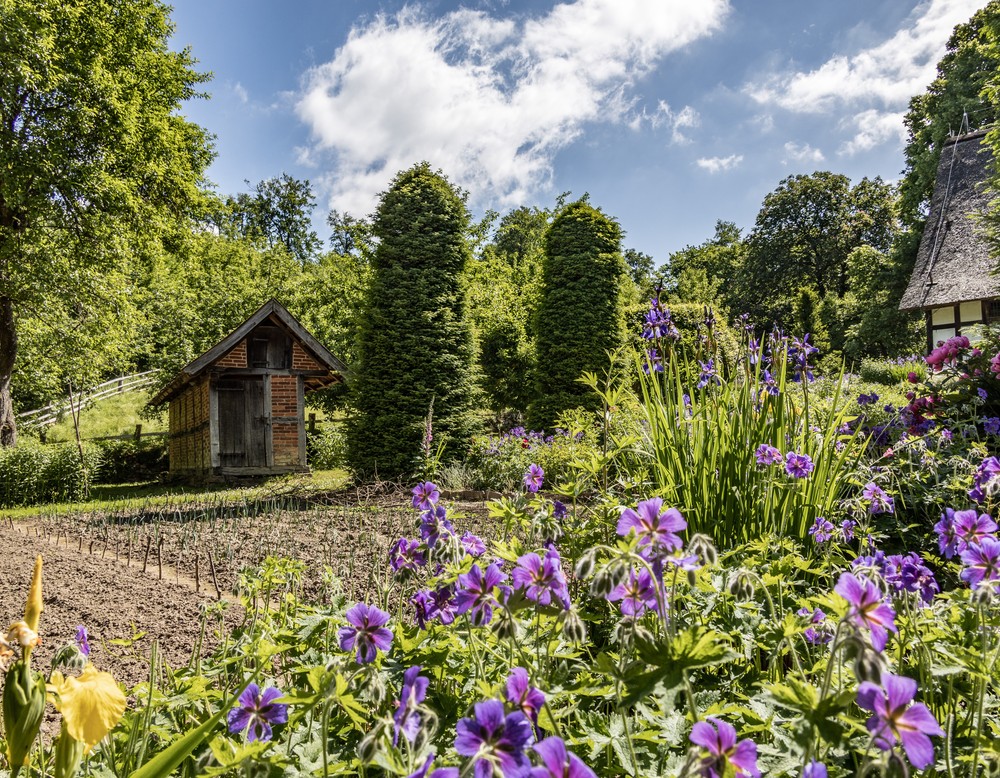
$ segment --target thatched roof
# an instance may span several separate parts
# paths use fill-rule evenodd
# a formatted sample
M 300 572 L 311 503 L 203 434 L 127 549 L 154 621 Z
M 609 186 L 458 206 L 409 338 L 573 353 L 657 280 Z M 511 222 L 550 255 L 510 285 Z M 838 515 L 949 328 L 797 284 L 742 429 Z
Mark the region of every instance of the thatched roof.
M 1000 278 L 991 275 L 997 259 L 991 255 L 982 218 L 992 197 L 985 187 L 992 171 L 992 154 L 983 141 L 986 131 L 977 131 L 946 142 L 942 151 L 928 217 L 909 284 L 899 306 L 901 310 L 912 310 L 1000 296 Z

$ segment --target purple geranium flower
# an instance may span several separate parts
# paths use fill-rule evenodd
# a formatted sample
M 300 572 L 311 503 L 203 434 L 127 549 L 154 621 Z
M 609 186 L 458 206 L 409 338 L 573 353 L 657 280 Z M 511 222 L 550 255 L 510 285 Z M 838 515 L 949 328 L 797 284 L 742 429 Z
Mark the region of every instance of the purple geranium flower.
M 858 523 L 850 519 L 846 519 L 841 523 L 840 527 L 842 538 L 844 542 L 850 542 L 854 537 L 854 531 Z
M 856 576 L 851 573 L 842 573 L 835 587 L 835 592 L 847 600 L 851 607 L 847 616 L 857 627 L 870 630 L 872 646 L 878 651 L 883 651 L 888 639 L 888 631 L 898 632 L 894 622 L 895 613 L 891 607 L 882 601 L 882 596 L 877 586 L 866 578 Z
M 1000 578 L 1000 542 L 992 538 L 985 538 L 977 545 L 971 545 L 961 552 L 961 560 L 967 566 L 959 576 L 977 590 L 982 584 L 992 582 Z
M 544 693 L 535 687 L 530 685 L 527 670 L 521 667 L 515 667 L 507 679 L 506 687 L 507 701 L 514 708 L 519 710 L 533 722 L 537 724 L 538 714 L 546 700 Z
M 89 656 L 90 650 L 88 634 L 85 626 L 79 625 L 76 630 L 75 641 L 80 653 L 85 656 Z
M 419 675 L 422 666 L 416 665 L 405 671 L 403 685 L 394 718 L 393 746 L 398 745 L 399 734 L 402 733 L 409 743 L 413 743 L 421 726 L 421 717 L 416 707 L 424 701 L 429 682 L 428 678 Z
M 346 652 L 356 648 L 356 659 L 359 664 L 371 663 L 379 650 L 386 651 L 390 648 L 393 637 L 392 631 L 384 626 L 390 620 L 390 615 L 377 607 L 362 603 L 358 603 L 347 611 L 345 615 L 349 625 L 339 629 L 340 648 Z
M 737 776 L 751 776 L 759 778 L 761 774 L 757 767 L 757 754 L 755 741 L 747 738 L 738 742 L 735 728 L 729 723 L 715 717 L 708 717 L 706 721 L 701 721 L 694 724 L 690 737 L 691 742 L 703 748 L 708 753 L 701 757 L 699 764 L 699 774 L 705 778 L 720 778 L 730 772 L 730 766 Z
M 1000 431 L 1000 418 L 996 417 L 988 417 L 983 419 L 983 423 L 984 431 L 988 434 L 997 435 Z
M 785 462 L 785 470 L 787 474 L 795 478 L 805 478 L 813 471 L 814 465 L 808 454 L 799 454 L 793 451 L 786 453 Z
M 596 778 L 596 774 L 575 755 L 567 750 L 563 740 L 555 736 L 551 736 L 539 742 L 534 747 L 534 751 L 541 757 L 542 764 L 533 768 L 531 772 L 531 778 Z
M 825 765 L 815 760 L 812 760 L 809 765 L 806 766 L 802 774 L 802 778 L 828 778 L 828 772 Z
M 974 484 L 973 489 L 969 491 L 969 495 L 972 500 L 977 503 L 981 503 L 985 497 L 987 493 L 993 489 L 997 480 L 997 476 L 1000 475 L 1000 459 L 994 456 L 983 459 L 974 476 Z
M 538 464 L 531 464 L 523 477 L 523 482 L 526 489 L 532 493 L 537 493 L 540 489 L 543 483 L 544 477 L 544 471 Z
M 860 684 L 856 700 L 860 707 L 875 714 L 867 720 L 866 726 L 873 736 L 875 745 L 882 750 L 891 750 L 897 742 L 901 742 L 907 757 L 915 768 L 922 769 L 934 763 L 934 751 L 929 735 L 940 736 L 944 734 L 937 721 L 923 703 L 912 703 L 918 684 L 910 678 L 885 673 L 882 677 L 884 687 L 868 681 Z
M 958 538 L 956 533 L 954 520 L 955 512 L 952 508 L 947 508 L 934 528 L 938 536 L 938 543 L 940 552 L 945 558 L 950 559 L 958 553 Z
M 542 605 L 549 605 L 555 597 L 567 610 L 570 605 L 567 582 L 561 568 L 561 559 L 557 550 L 550 548 L 546 553 L 544 559 L 534 552 L 520 556 L 511 576 L 515 589 L 523 589 L 527 598 Z
M 503 703 L 493 699 L 476 703 L 474 707 L 474 717 L 464 718 L 458 721 L 455 748 L 459 755 L 475 758 L 474 778 L 492 778 L 495 764 L 505 778 L 527 778 L 531 772 L 530 763 L 524 750 L 533 740 L 532 725 L 522 712 L 518 711 L 505 715 Z
M 447 518 L 447 510 L 441 506 L 431 506 L 430 508 L 422 512 L 420 518 L 421 524 L 420 531 L 421 537 L 431 549 L 435 546 L 442 535 L 454 535 L 454 528 L 452 524 Z
M 779 449 L 765 443 L 760 445 L 756 450 L 755 457 L 758 465 L 765 467 L 773 465 L 782 462 L 782 455 Z
M 396 573 L 416 571 L 420 567 L 426 564 L 426 556 L 420 546 L 420 541 L 400 538 L 390 551 L 389 556 L 390 565 Z
M 459 778 L 460 772 L 457 767 L 436 768 L 429 778 Z M 406 777 L 409 778 L 428 778 L 428 774 L 436 754 L 432 753 L 418 770 Z
M 621 600 L 620 608 L 623 615 L 635 617 L 640 617 L 647 609 L 658 611 L 658 604 L 654 581 L 648 570 L 644 569 L 638 572 L 631 570 L 627 579 L 612 590 L 607 599 L 612 602 Z
M 995 533 L 998 526 L 988 514 L 977 514 L 977 510 L 971 509 L 963 511 L 956 511 L 953 517 L 955 534 L 957 541 L 957 550 L 961 552 L 972 546 L 979 545 L 985 538 L 995 539 Z
M 869 513 L 873 515 L 887 513 L 891 514 L 894 513 L 894 500 L 882 489 L 873 482 L 868 482 L 863 489 L 862 496 L 869 501 Z
M 284 695 L 276 687 L 267 687 L 262 693 L 257 683 L 250 683 L 239 697 L 237 706 L 230 710 L 227 716 L 228 730 L 233 734 L 245 732 L 248 741 L 269 741 L 272 736 L 272 725 L 287 722 L 287 705 L 273 702 Z
M 482 626 L 492 621 L 493 607 L 498 604 L 493 592 L 496 587 L 506 580 L 506 575 L 502 572 L 497 564 L 493 563 L 484 571 L 475 563 L 468 573 L 460 575 L 458 579 L 458 589 L 454 600 L 456 616 L 469 612 L 472 623 L 477 626 Z
M 676 533 L 686 528 L 687 524 L 680 512 L 675 508 L 671 508 L 661 513 L 662 498 L 652 498 L 639 503 L 636 511 L 629 508 L 623 510 L 617 526 L 617 533 L 622 536 L 627 536 L 633 529 L 640 538 L 640 545 L 649 545 L 667 550 L 679 549 L 682 545 L 682 541 Z
M 808 642 L 815 645 L 824 645 L 828 643 L 832 640 L 833 635 L 830 629 L 823 623 L 826 618 L 825 612 L 818 608 L 811 612 L 806 608 L 802 608 L 796 613 L 801 617 L 809 618 L 810 626 L 802 633 Z M 817 629 L 816 625 L 820 625 Z
M 412 489 L 412 507 L 422 510 L 430 510 L 438 502 L 440 495 L 438 488 L 434 483 L 428 481 L 419 484 Z
M 829 521 L 823 517 L 817 516 L 812 527 L 809 530 L 809 534 L 813 536 L 814 543 L 822 544 L 830 540 L 833 535 L 834 529 L 834 525 Z
M 556 519 L 563 519 L 567 514 L 568 510 L 565 504 L 558 500 L 553 500 L 553 517 Z
M 465 531 L 460 539 L 463 547 L 468 555 L 478 557 L 486 552 L 486 546 L 483 540 L 469 531 Z

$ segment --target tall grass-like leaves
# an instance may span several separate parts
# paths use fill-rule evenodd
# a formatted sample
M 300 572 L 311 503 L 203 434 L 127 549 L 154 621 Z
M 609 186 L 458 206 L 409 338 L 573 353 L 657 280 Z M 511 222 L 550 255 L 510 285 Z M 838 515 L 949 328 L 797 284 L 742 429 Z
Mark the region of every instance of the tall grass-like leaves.
M 776 394 L 769 393 L 760 361 L 754 366 L 747 360 L 719 385 L 699 389 L 685 384 L 684 377 L 692 374 L 689 356 L 679 352 L 668 355 L 663 373 L 639 374 L 646 437 L 639 447 L 639 457 L 649 460 L 651 476 L 658 493 L 684 513 L 692 532 L 706 532 L 722 545 L 733 545 L 773 534 L 805 539 L 815 518 L 829 513 L 851 480 L 846 477 L 857 464 L 865 444 L 857 434 L 840 432 L 848 418 L 838 390 L 829 406 L 821 411 L 810 407 L 808 383 L 799 385 L 789 380 L 786 343 L 775 345 L 772 370 Z M 808 455 L 815 466 L 808 478 L 791 479 L 780 464 L 761 468 L 754 455 L 761 444 L 773 445 L 784 454 L 790 451 Z

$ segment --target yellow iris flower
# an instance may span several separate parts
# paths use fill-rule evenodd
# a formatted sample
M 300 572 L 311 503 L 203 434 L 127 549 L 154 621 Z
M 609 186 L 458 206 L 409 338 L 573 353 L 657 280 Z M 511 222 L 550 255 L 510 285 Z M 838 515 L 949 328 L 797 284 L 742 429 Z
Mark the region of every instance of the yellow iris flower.
M 33 576 L 25 609 L 24 620 L 27 625 L 34 633 L 38 633 L 40 616 L 43 610 L 42 593 L 42 557 L 40 554 L 36 559 L 33 571 Z
M 54 696 L 53 703 L 62 715 L 66 731 L 74 740 L 84 743 L 88 752 L 120 721 L 126 707 L 126 699 L 111 674 L 98 670 L 89 662 L 79 677 L 63 676 L 61 672 L 53 672 L 47 688 Z

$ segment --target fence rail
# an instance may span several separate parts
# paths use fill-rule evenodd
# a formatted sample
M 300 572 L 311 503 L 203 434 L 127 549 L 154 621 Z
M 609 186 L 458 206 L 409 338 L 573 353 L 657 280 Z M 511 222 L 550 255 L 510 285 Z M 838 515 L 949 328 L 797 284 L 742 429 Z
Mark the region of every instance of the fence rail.
M 151 370 L 140 373 L 117 377 L 104 382 L 85 391 L 72 402 L 84 404 L 118 394 L 122 394 L 146 388 L 154 383 L 157 370 Z M 71 401 L 67 399 L 41 408 L 17 414 L 18 425 L 24 429 L 45 427 L 55 423 L 61 416 L 71 408 Z

